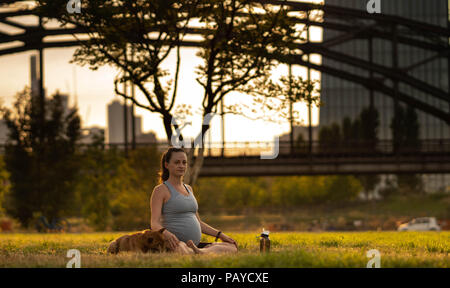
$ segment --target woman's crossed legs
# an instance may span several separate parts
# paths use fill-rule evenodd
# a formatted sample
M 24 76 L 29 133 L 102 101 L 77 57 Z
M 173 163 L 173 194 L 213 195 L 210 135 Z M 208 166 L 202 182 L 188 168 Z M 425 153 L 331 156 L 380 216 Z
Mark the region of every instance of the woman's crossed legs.
M 189 247 L 194 250 L 195 254 L 205 254 L 226 253 L 235 253 L 238 251 L 237 247 L 233 244 L 225 242 L 215 242 L 207 245 L 203 248 L 198 248 L 191 240 L 186 243 L 188 247 Z
M 181 241 L 179 243 L 176 250 L 174 251 L 183 254 L 208 254 L 231 253 L 235 253 L 238 251 L 237 247 L 233 244 L 224 242 L 214 243 L 209 244 L 203 248 L 199 248 L 194 244 L 192 240 L 190 240 L 185 243 Z

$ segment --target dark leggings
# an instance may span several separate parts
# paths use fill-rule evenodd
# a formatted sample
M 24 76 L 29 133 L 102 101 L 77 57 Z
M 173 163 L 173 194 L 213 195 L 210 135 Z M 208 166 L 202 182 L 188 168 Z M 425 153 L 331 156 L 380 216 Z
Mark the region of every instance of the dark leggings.
M 201 242 L 196 246 L 199 248 L 204 248 L 208 245 L 213 243 L 205 242 Z

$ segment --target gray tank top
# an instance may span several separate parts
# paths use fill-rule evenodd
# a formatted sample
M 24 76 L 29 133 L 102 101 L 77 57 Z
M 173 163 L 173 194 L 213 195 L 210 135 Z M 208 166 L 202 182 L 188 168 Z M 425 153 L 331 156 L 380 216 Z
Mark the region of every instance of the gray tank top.
M 196 216 L 196 213 L 198 209 L 198 204 L 193 194 L 183 182 L 183 184 L 189 195 L 186 196 L 178 192 L 168 181 L 162 182 L 168 187 L 171 195 L 171 198 L 165 203 L 163 203 L 162 210 L 162 225 L 177 237 L 181 241 L 186 242 L 191 239 L 195 245 L 199 245 L 201 238 L 201 229 L 200 224 Z

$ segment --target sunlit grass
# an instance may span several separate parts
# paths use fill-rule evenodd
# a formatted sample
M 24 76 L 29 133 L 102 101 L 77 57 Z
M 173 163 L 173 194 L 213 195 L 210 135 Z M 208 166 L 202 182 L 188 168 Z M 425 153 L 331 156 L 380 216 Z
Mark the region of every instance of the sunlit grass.
M 124 233 L 47 234 L 0 234 L 0 267 L 65 267 L 69 259 L 65 256 L 69 249 L 78 249 L 81 253 L 81 267 L 88 267 L 366 267 L 368 259 L 365 254 L 372 249 L 377 249 L 381 255 L 381 267 L 450 267 L 450 232 L 349 232 L 317 233 L 272 233 L 271 238 L 271 254 L 260 254 L 257 232 L 252 233 L 227 233 L 239 243 L 239 253 L 235 255 L 193 255 L 157 254 L 125 253 L 117 255 L 107 255 L 106 250 L 109 242 Z M 206 237 L 202 241 L 213 241 L 211 237 Z

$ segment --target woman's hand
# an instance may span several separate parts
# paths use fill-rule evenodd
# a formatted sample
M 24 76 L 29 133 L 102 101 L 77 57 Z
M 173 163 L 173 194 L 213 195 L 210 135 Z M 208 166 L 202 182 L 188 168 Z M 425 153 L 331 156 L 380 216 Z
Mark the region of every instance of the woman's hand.
M 237 242 L 230 237 L 223 233 L 221 233 L 219 237 L 223 242 L 225 242 L 233 244 L 238 248 L 237 243 Z
M 163 235 L 165 239 L 169 245 L 169 248 L 173 251 L 175 250 L 178 245 L 180 241 L 175 235 L 166 229 L 166 230 L 163 231 Z

